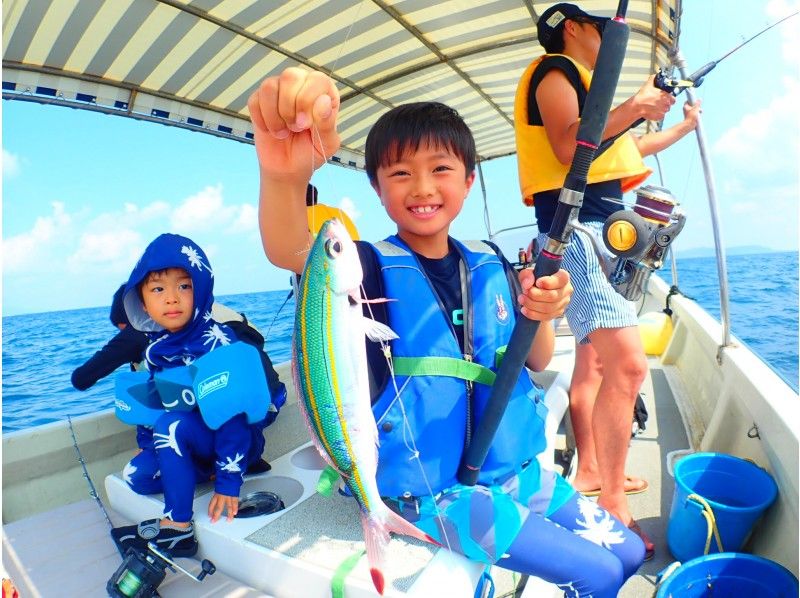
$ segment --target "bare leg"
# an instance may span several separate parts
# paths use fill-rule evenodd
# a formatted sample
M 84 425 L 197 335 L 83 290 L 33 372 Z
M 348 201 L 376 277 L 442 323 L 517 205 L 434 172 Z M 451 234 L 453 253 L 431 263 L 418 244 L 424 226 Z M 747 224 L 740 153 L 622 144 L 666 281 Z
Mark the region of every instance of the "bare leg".
M 599 329 L 590 334 L 590 340 L 601 363 L 603 375 L 595 404 L 592 420 L 593 433 L 597 440 L 595 447 L 601 482 L 601 492 L 597 503 L 610 512 L 627 526 L 632 520 L 625 493 L 625 467 L 631 431 L 631 416 L 636 397 L 647 372 L 647 364 L 637 327 Z
M 596 397 L 602 381 L 602 366 L 591 344 L 578 345 L 576 347 L 575 365 L 570 386 L 569 401 L 570 414 L 578 456 L 578 464 L 573 486 L 580 491 L 590 491 L 600 487 L 600 477 L 597 461 L 592 423 L 592 418 Z

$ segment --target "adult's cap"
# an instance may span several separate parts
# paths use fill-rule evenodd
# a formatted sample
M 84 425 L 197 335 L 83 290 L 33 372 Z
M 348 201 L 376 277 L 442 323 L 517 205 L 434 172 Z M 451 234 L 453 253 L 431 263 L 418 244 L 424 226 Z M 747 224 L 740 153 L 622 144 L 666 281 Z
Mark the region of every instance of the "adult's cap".
M 579 18 L 586 21 L 593 21 L 599 24 L 602 28 L 609 19 L 588 14 L 577 6 L 569 3 L 558 3 L 545 10 L 540 17 L 537 23 L 537 29 L 538 41 L 548 52 L 553 42 L 560 33 L 566 20 Z

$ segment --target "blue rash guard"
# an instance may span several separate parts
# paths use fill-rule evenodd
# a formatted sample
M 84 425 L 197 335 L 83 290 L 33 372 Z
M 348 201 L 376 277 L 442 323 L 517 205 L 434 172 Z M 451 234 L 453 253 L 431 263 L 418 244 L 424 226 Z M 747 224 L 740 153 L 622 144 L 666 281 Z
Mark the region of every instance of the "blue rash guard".
M 143 451 L 128 463 L 123 471 L 123 477 L 133 490 L 142 494 L 164 492 L 165 509 L 164 516 L 183 523 L 191 519 L 195 483 L 214 478 L 215 493 L 237 497 L 248 465 L 260 459 L 264 446 L 263 430 L 274 417 L 286 398 L 285 388 L 275 376 L 267 375 L 273 408 L 272 415 L 250 425 L 242 412 L 232 416 L 216 429 L 210 429 L 197 410 L 167 411 L 156 420 L 149 440 L 142 433 L 137 438 Z M 151 341 L 145 352 L 148 368 L 154 373 L 169 369 L 188 366 L 206 353 L 240 340 L 232 327 L 215 321 L 211 316 L 213 297 L 213 274 L 208 259 L 200 248 L 189 239 L 173 234 L 165 234 L 156 238 L 147 248 L 134 268 L 126 286 L 123 300 L 126 313 L 133 327 L 148 334 Z M 189 323 L 177 332 L 164 331 L 144 310 L 138 288 L 150 272 L 164 270 L 169 268 L 182 268 L 191 276 L 194 296 L 194 313 Z M 262 366 L 269 363 L 262 350 Z M 254 376 L 265 376 L 259 370 Z

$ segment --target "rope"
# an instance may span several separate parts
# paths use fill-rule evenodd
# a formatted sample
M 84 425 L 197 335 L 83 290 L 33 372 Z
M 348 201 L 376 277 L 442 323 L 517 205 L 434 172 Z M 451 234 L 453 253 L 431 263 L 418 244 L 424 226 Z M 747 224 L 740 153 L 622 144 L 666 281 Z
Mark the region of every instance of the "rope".
M 718 551 L 720 553 L 724 552 L 716 522 L 713 510 L 707 501 L 702 497 L 696 494 L 690 494 L 687 498 L 687 500 L 694 500 L 702 505 L 703 509 L 702 513 L 707 522 L 707 535 L 703 555 L 709 555 L 712 531 L 717 545 Z

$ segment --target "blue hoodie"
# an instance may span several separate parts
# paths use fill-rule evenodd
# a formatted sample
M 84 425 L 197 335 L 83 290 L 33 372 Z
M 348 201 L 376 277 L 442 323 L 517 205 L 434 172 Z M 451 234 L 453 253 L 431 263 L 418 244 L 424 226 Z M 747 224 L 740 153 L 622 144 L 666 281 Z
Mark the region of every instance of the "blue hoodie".
M 188 365 L 196 359 L 220 346 L 227 345 L 238 340 L 231 328 L 212 319 L 211 312 L 213 302 L 213 272 L 207 257 L 198 245 L 186 237 L 169 233 L 161 235 L 150 243 L 135 266 L 125 287 L 123 300 L 126 313 L 132 327 L 146 333 L 151 341 L 144 354 L 151 371 Z M 139 292 L 139 286 L 151 272 L 164 270 L 170 268 L 183 268 L 192 278 L 194 305 L 194 314 L 188 324 L 179 331 L 171 333 L 155 323 L 145 311 Z M 263 429 L 266 425 L 266 420 L 248 426 L 244 414 L 239 414 L 215 430 L 216 473 L 215 492 L 230 496 L 237 496 L 242 483 L 242 474 L 224 469 L 226 458 L 238 454 L 245 455 L 246 463 L 240 468 L 243 473 L 247 464 L 259 459 L 264 447 Z

